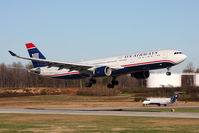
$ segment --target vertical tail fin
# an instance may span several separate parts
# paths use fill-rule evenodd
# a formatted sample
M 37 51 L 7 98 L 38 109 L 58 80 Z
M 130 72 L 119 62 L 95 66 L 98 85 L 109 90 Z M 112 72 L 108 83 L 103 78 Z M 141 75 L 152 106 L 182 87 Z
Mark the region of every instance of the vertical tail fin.
M 26 46 L 27 49 L 30 57 L 32 58 L 45 59 L 46 59 L 44 55 L 37 49 L 33 43 L 27 43 Z M 38 62 L 34 61 L 32 61 L 32 63 L 34 67 L 35 68 L 39 67 L 43 67 L 46 66 L 45 63 Z
M 175 92 L 173 97 L 171 99 L 172 104 L 173 103 L 177 101 L 178 97 L 178 95 L 182 92 Z

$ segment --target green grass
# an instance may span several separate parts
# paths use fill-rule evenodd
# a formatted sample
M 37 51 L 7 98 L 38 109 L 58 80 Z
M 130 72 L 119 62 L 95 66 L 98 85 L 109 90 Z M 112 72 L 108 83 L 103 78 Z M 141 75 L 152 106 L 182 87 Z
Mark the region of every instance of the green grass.
M 67 132 L 84 133 L 95 132 L 114 133 L 118 132 L 123 133 L 133 132 L 142 133 L 172 133 L 199 132 L 199 119 L 193 119 L 171 118 L 163 118 L 141 117 L 131 117 L 109 116 L 92 116 L 70 115 L 53 115 L 19 114 L 0 114 L 0 133 L 9 133 L 13 132 L 18 133 L 18 132 L 23 133 L 35 133 L 33 132 L 41 133 L 45 133 L 51 132 L 62 133 Z
M 30 108 L 28 107 L 37 108 L 41 108 L 45 107 L 48 108 L 56 107 L 54 108 L 67 107 L 74 107 L 81 106 L 87 107 L 84 105 L 96 106 L 96 102 L 101 102 L 100 105 L 104 106 L 104 103 L 107 104 L 107 102 L 112 102 L 116 103 L 123 102 L 131 102 L 133 101 L 131 97 L 131 95 L 111 96 L 79 96 L 72 94 L 69 94 L 65 95 L 51 95 L 33 96 L 16 97 L 12 97 L 0 98 L 0 108 Z
M 155 108 L 157 109 L 149 108 L 146 108 L 142 109 L 125 109 L 122 111 L 127 111 L 142 112 L 171 112 L 171 108 Z M 175 112 L 188 113 L 199 113 L 199 108 L 177 108 L 175 109 L 174 107 L 175 111 Z
M 87 102 L 86 101 L 90 102 L 99 101 L 128 101 L 126 100 L 132 101 L 134 100 L 130 97 L 132 95 L 128 95 L 112 96 L 80 96 L 73 94 L 66 94 L 64 95 L 50 95 L 30 96 L 16 97 L 0 98 L 0 101 L 17 101 L 15 100 L 20 101 L 37 101 L 41 102 L 45 101 L 49 101 L 49 102 L 57 100 L 60 101 L 70 101 L 74 102 L 83 101 Z M 132 99 L 129 100 L 129 97 L 130 98 Z

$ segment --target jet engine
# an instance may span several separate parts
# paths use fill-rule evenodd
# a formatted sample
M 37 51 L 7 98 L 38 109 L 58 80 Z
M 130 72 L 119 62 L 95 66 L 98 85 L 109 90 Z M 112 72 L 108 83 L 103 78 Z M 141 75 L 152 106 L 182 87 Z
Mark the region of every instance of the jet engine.
M 97 77 L 102 76 L 110 76 L 112 72 L 111 68 L 106 66 L 104 66 L 96 68 L 93 72 L 94 76 L 99 76 Z
M 137 79 L 146 79 L 150 76 L 150 72 L 148 71 L 141 71 L 139 72 L 131 73 L 131 77 L 135 77 Z

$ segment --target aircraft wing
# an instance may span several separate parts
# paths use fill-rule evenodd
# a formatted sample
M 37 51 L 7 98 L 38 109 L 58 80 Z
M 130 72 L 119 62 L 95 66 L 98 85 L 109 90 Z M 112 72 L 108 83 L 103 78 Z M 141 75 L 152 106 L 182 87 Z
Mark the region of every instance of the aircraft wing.
M 92 72 L 88 70 L 95 67 L 96 66 L 91 65 L 87 65 L 81 64 L 71 63 L 61 62 L 48 60 L 44 59 L 32 58 L 25 57 L 17 55 L 14 52 L 10 51 L 9 52 L 10 54 L 15 57 L 28 60 L 39 62 L 45 63 L 48 67 L 59 67 L 59 70 L 66 68 L 64 69 L 70 69 L 70 71 L 77 70 L 81 72 L 83 71 L 84 72 L 90 72 L 88 73 Z

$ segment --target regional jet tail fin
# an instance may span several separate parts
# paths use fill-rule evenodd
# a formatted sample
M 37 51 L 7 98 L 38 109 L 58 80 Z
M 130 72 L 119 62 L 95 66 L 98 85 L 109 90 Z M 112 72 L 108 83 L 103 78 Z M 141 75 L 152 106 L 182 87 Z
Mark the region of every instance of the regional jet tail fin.
M 171 102 L 174 103 L 177 101 L 178 97 L 178 95 L 184 93 L 182 92 L 175 92 L 173 97 L 171 98 Z
M 43 59 L 47 59 L 45 57 L 37 48 L 33 43 L 27 43 L 26 46 L 27 49 L 30 57 L 32 58 Z M 46 66 L 45 63 L 41 62 L 34 61 L 32 60 L 33 67 L 35 68 L 39 67 L 43 67 Z

